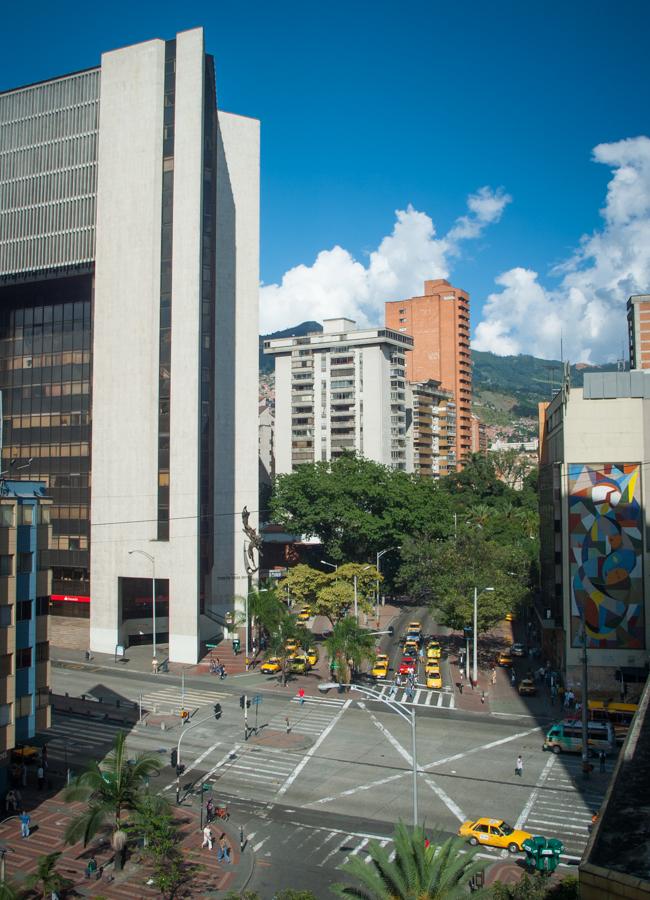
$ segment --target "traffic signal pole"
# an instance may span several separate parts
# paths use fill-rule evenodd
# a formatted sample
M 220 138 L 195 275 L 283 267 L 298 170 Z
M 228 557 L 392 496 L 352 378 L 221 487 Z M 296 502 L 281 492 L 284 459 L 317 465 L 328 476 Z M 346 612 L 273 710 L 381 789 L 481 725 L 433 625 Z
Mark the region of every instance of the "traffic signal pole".
M 218 719 L 221 712 L 219 707 L 219 714 L 217 714 L 216 704 L 213 715 L 205 718 L 188 727 L 184 726 L 178 740 L 176 751 L 176 804 L 180 804 L 180 778 L 185 767 L 181 764 L 181 743 L 184 736 L 193 729 L 213 719 Z

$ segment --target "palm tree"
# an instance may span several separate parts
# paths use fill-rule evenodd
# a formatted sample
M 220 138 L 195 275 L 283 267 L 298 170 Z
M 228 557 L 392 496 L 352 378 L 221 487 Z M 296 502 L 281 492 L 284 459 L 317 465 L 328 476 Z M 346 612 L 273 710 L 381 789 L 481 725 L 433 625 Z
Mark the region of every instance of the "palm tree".
M 37 859 L 37 870 L 25 880 L 24 886 L 28 892 L 36 892 L 40 898 L 48 897 L 54 892 L 59 893 L 72 886 L 73 882 L 54 870 L 61 855 L 60 851 L 41 856 Z
M 286 686 L 287 680 L 287 664 L 289 656 L 286 646 L 287 641 L 291 639 L 299 641 L 303 638 L 302 632 L 307 630 L 298 626 L 296 617 L 285 611 L 273 630 L 270 635 L 265 655 L 266 658 L 275 657 L 279 659 L 281 668 L 282 682 L 283 686 Z
M 352 856 L 339 868 L 362 883 L 360 887 L 337 884 L 332 886 L 332 890 L 340 896 L 359 898 L 363 900 L 455 900 L 467 897 L 469 880 L 485 868 L 485 861 L 474 861 L 475 850 L 467 848 L 463 839 L 435 837 L 428 846 L 424 829 L 419 826 L 410 829 L 400 822 L 395 828 L 394 843 L 395 856 L 392 860 L 387 848 L 382 848 L 377 841 L 371 841 L 366 850 L 372 859 L 368 865 L 361 857 Z M 474 892 L 471 896 L 481 896 L 482 892 Z
M 271 635 L 282 617 L 286 612 L 286 607 L 274 587 L 255 591 L 248 595 L 249 617 L 258 627 L 258 645 L 262 628 Z
M 325 646 L 331 665 L 335 665 L 337 680 L 341 684 L 350 682 L 350 665 L 353 670 L 358 669 L 365 660 L 372 661 L 375 657 L 375 638 L 369 631 L 360 627 L 355 618 L 348 617 L 339 621 L 335 624 L 331 634 L 325 641 Z
M 156 755 L 149 753 L 138 754 L 133 761 L 127 758 L 126 738 L 122 731 L 116 735 L 114 746 L 101 766 L 95 761 L 65 790 L 64 797 L 67 802 L 81 801 L 87 805 L 83 812 L 68 825 L 64 837 L 69 845 L 83 839 L 84 847 L 107 822 L 112 826 L 112 846 L 115 853 L 115 868 L 121 870 L 127 838 L 123 816 L 125 812 L 133 810 L 138 806 L 149 776 L 158 773 L 163 765 Z

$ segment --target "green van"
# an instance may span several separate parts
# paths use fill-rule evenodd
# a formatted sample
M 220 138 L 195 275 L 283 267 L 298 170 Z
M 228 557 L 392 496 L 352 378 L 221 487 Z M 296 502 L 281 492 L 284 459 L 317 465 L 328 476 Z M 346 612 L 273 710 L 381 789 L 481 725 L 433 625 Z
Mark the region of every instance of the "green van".
M 543 750 L 550 750 L 557 754 L 564 752 L 573 752 L 578 753 L 582 752 L 582 723 L 580 719 L 566 719 L 553 725 L 549 730 L 544 741 Z M 604 750 L 608 752 L 614 752 L 616 748 L 615 735 L 611 723 L 589 721 L 588 726 L 588 747 L 595 750 Z

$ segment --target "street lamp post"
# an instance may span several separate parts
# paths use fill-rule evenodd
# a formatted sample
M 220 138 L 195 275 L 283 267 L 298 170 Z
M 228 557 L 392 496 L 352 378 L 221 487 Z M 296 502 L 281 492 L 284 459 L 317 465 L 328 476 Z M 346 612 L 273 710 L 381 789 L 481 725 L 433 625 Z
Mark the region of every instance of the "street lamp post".
M 248 601 L 250 596 L 255 593 L 269 592 L 267 588 L 261 588 L 256 591 L 251 591 L 247 593 L 245 607 L 245 670 L 248 671 L 249 667 L 249 610 Z
M 380 565 L 380 561 L 384 554 L 392 551 L 401 549 L 401 544 L 396 546 L 387 548 L 376 553 L 376 567 L 377 571 L 376 586 L 376 618 L 378 617 L 379 601 L 379 587 Z
M 477 643 L 478 639 L 477 626 L 478 596 L 485 592 L 494 592 L 494 587 L 486 587 L 479 592 L 477 587 L 474 587 L 473 619 L 473 683 L 477 684 Z
M 334 682 L 319 684 L 319 690 L 326 693 L 330 688 L 348 687 L 353 690 L 364 694 L 373 700 L 380 701 L 396 712 L 402 718 L 409 723 L 411 729 L 412 755 L 412 794 L 413 826 L 416 827 L 418 823 L 418 802 L 417 779 L 418 768 L 417 761 L 416 726 L 415 706 L 408 707 L 399 701 L 381 695 L 372 688 L 349 683 L 341 685 Z
M 334 569 L 335 573 L 338 569 L 338 565 L 332 563 L 325 560 L 320 560 L 320 563 L 330 567 Z
M 156 598 L 155 575 L 155 559 L 153 555 L 143 550 L 136 549 L 128 551 L 130 555 L 139 554 L 147 558 L 152 563 L 152 615 L 153 637 L 153 658 L 157 657 L 156 638 L 157 631 L 156 622 Z

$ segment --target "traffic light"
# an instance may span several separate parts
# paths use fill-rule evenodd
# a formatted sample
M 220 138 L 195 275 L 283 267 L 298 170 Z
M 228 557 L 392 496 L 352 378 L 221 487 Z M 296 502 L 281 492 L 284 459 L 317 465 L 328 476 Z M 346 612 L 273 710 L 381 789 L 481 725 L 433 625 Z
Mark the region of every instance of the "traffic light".
M 219 719 L 221 716 L 222 712 L 222 708 L 220 703 L 215 703 L 213 708 L 214 710 L 214 715 L 215 719 Z
M 176 774 L 177 776 L 181 776 L 185 770 L 185 768 L 186 768 L 184 764 L 179 764 L 177 765 L 176 766 Z
M 244 709 L 245 705 L 245 695 L 241 695 L 239 701 L 240 708 Z
M 170 766 L 175 769 L 177 768 L 178 757 L 178 753 L 177 748 L 173 748 L 170 753 Z

